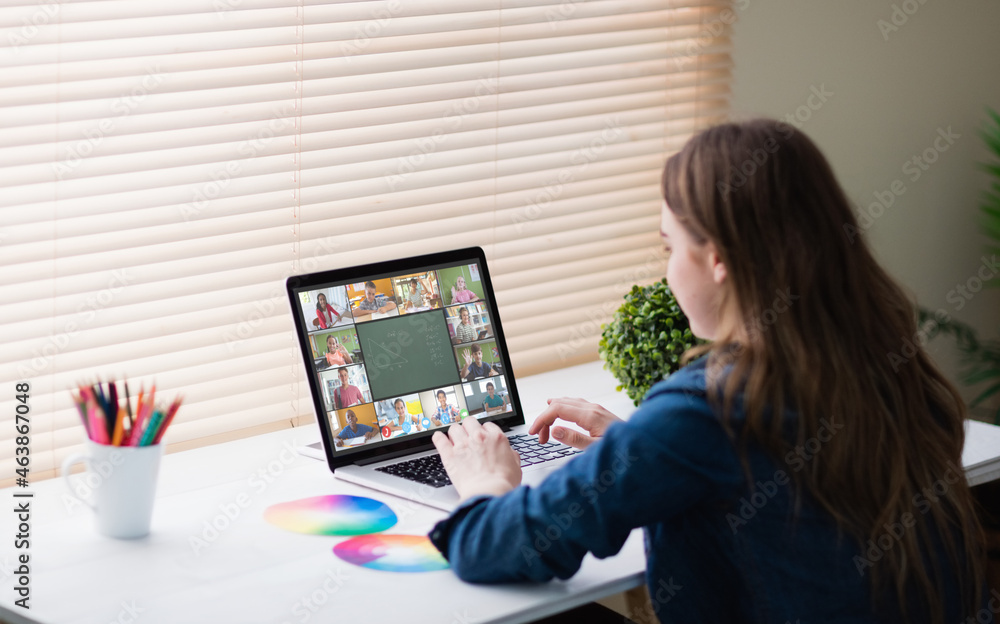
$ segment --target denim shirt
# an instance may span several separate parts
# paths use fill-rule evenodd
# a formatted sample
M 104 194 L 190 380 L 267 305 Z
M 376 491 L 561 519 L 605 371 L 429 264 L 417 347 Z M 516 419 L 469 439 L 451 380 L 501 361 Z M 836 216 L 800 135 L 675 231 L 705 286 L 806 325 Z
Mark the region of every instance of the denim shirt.
M 834 520 L 805 493 L 798 517 L 793 522 L 794 488 L 789 475 L 802 469 L 843 424 L 833 422 L 798 454 L 774 461 L 753 443 L 746 448 L 754 486 L 751 490 L 735 447 L 706 400 L 704 357 L 654 386 L 628 422 L 611 425 L 602 438 L 535 487 L 521 486 L 501 497 L 473 497 L 434 528 L 429 536 L 462 580 L 480 583 L 566 579 L 575 574 L 588 551 L 600 559 L 617 554 L 634 528 L 644 527 L 647 563 L 646 578 L 654 614 L 664 623 L 754 622 L 785 623 L 900 621 L 894 593 L 887 596 L 887 618 L 874 617 L 869 574 L 881 553 L 865 551 L 851 536 L 838 532 Z M 949 621 L 962 622 L 953 585 L 945 590 Z M 744 416 L 734 411 L 734 426 Z

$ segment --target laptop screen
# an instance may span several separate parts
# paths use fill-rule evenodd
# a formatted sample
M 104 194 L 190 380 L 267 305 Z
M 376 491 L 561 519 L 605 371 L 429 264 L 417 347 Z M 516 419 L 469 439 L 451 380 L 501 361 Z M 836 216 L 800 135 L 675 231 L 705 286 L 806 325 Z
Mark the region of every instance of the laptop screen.
M 482 250 L 475 248 L 290 278 L 288 289 L 310 382 L 324 437 L 324 446 L 338 458 L 371 450 L 407 447 L 418 439 L 427 444 L 432 433 L 470 416 L 485 421 L 521 416 L 503 338 Z

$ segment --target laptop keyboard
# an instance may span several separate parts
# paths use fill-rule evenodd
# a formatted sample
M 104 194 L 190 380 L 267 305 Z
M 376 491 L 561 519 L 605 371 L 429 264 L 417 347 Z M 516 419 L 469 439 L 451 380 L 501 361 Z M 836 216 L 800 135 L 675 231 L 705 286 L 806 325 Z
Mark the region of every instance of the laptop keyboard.
M 452 484 L 440 460 L 440 456 L 435 454 L 401 462 L 375 469 L 379 471 L 429 485 L 438 488 Z M 535 436 L 527 435 L 513 435 L 508 437 L 513 449 L 520 454 L 522 468 L 579 453 L 578 449 L 561 444 L 553 443 L 539 444 Z
M 508 438 L 513 449 L 521 455 L 521 468 L 579 453 L 581 450 L 562 444 L 550 442 L 543 444 L 539 444 L 536 436 L 526 435 L 513 435 Z

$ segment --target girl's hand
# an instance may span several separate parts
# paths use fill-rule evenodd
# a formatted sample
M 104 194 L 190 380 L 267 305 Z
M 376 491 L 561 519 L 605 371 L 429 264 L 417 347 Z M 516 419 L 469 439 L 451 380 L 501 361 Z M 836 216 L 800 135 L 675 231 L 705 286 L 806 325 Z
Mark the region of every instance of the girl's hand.
M 548 399 L 548 407 L 538 416 L 529 429 L 529 434 L 538 434 L 539 443 L 547 443 L 550 433 L 558 441 L 579 449 L 586 448 L 602 435 L 611 424 L 623 421 L 612 413 L 601 406 L 578 398 Z M 572 429 L 552 425 L 559 419 L 574 423 L 585 429 L 590 435 L 586 435 Z
M 498 496 L 514 489 L 521 483 L 520 457 L 512 448 L 499 426 L 492 422 L 482 424 L 475 418 L 467 418 L 462 423 L 450 425 L 447 434 L 439 431 L 434 433 L 432 440 L 439 452 L 444 467 L 463 500 L 482 494 Z

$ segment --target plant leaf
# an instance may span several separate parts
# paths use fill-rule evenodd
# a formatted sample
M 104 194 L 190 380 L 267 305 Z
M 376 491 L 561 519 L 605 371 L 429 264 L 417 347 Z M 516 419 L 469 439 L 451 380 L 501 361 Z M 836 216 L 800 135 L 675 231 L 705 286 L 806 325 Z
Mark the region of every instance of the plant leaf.
M 983 403 L 987 399 L 1000 392 L 1000 382 L 992 385 L 970 402 L 970 406 L 975 407 Z

